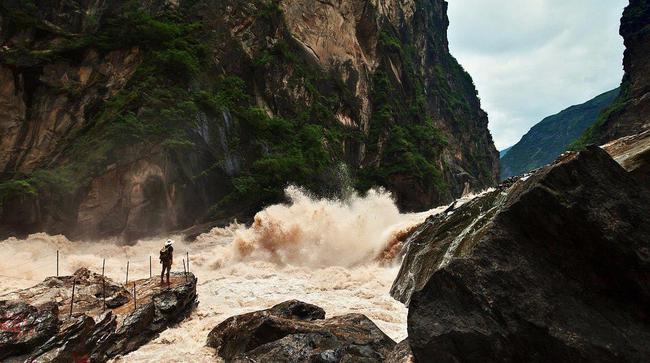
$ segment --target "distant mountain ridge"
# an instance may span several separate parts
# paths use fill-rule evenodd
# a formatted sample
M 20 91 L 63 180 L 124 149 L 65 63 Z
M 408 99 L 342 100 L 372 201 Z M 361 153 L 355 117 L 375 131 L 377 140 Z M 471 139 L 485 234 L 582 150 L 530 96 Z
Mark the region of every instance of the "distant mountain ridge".
M 596 121 L 601 111 L 611 105 L 618 95 L 620 88 L 606 92 L 582 104 L 570 107 L 554 115 L 545 118 L 526 133 L 519 142 L 502 154 L 501 161 L 501 178 L 505 179 L 512 176 L 521 174 L 551 162 Z
M 511 145 L 510 147 L 508 147 L 504 149 L 499 151 L 500 158 L 502 158 L 509 152 L 512 147 Z

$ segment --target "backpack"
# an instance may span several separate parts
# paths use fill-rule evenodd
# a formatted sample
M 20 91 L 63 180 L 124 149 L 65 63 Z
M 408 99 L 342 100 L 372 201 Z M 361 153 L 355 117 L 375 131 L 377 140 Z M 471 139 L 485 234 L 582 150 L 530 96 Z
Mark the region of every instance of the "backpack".
M 160 261 L 163 262 L 171 260 L 171 255 L 172 251 L 171 246 L 164 246 L 160 251 Z

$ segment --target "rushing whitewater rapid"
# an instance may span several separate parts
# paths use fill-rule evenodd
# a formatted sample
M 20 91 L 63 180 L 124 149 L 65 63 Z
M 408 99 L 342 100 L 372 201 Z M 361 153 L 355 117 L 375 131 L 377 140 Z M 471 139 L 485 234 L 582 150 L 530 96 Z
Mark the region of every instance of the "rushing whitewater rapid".
M 269 206 L 257 214 L 251 227 L 235 223 L 226 228 L 217 228 L 200 236 L 193 242 L 183 242 L 181 236 L 169 236 L 139 241 L 133 246 L 120 245 L 119 241 L 71 242 L 63 236 L 52 236 L 42 233 L 34 234 L 23 240 L 12 238 L 0 242 L 0 296 L 12 290 L 29 287 L 56 273 L 57 249 L 59 253 L 61 275 L 71 274 L 79 268 L 84 267 L 101 273 L 102 260 L 106 258 L 106 275 L 116 281 L 124 281 L 128 261 L 130 279 L 149 277 L 149 257 L 153 262 L 153 275 L 161 273 L 157 253 L 166 238 L 175 239 L 175 256 L 173 269 L 183 271 L 182 259 L 189 253 L 191 270 L 198 278 L 197 291 L 200 303 L 189 318 L 160 334 L 158 338 L 115 362 L 143 362 L 154 361 L 177 362 L 215 362 L 213 350 L 204 347 L 207 335 L 212 328 L 230 316 L 266 308 L 289 299 L 297 299 L 323 307 L 328 317 L 348 313 L 361 313 L 366 315 L 397 342 L 406 337 L 406 307 L 389 296 L 389 290 L 399 268 L 398 262 L 387 263 L 381 256 L 390 245 L 429 216 L 446 209 L 442 207 L 421 213 L 400 214 L 389 192 L 371 190 L 365 197 L 354 195 L 344 201 L 313 198 L 298 188 L 290 187 L 286 190 L 290 203 Z M 460 204 L 472 198 L 465 197 Z

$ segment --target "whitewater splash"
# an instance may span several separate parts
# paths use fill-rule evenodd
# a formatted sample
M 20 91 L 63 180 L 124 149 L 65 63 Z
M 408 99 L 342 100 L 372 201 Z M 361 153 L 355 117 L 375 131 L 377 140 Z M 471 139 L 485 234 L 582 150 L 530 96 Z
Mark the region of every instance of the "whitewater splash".
M 389 193 L 379 190 L 370 191 L 366 196 L 353 195 L 344 201 L 313 198 L 298 188 L 287 188 L 289 203 L 271 206 L 258 213 L 250 228 L 236 223 L 226 228 L 217 228 L 200 236 L 193 242 L 183 242 L 181 236 L 170 236 L 176 240 L 174 270 L 182 271 L 181 259 L 189 252 L 191 271 L 200 279 L 197 288 L 200 304 L 190 317 L 177 326 L 164 331 L 157 339 L 115 362 L 146 362 L 155 360 L 169 362 L 211 362 L 215 360 L 212 350 L 204 347 L 207 335 L 214 326 L 231 316 L 265 308 L 289 299 L 297 299 L 324 307 L 329 317 L 353 312 L 365 314 L 397 342 L 406 337 L 406 307 L 389 296 L 389 290 L 398 271 L 398 265 L 378 261 L 388 248 L 407 231 L 418 225 L 429 215 L 441 212 L 445 207 L 421 213 L 400 214 Z M 86 267 L 96 272 L 101 272 L 102 261 L 106 259 L 106 275 L 117 282 L 124 281 L 127 261 L 129 261 L 129 279 L 149 277 L 149 257 L 153 259 L 153 276 L 161 272 L 156 253 L 167 236 L 139 241 L 133 246 L 120 245 L 116 240 L 89 242 L 71 242 L 64 237 L 38 233 L 21 240 L 12 238 L 0 242 L 0 296 L 16 289 L 29 287 L 56 273 L 56 251 L 60 256 L 60 275 L 71 275 L 77 268 Z M 467 196 L 456 204 L 470 200 L 472 196 Z M 174 353 L 170 354 L 170 344 Z
M 267 261 L 282 265 L 318 267 L 337 266 L 351 267 L 374 261 L 394 240 L 424 220 L 431 212 L 408 214 L 401 214 L 396 206 L 391 194 L 383 190 L 370 190 L 364 197 L 354 194 L 344 200 L 314 198 L 300 188 L 288 187 L 285 192 L 290 203 L 270 206 L 257 214 L 252 225 L 248 229 L 241 226 L 232 226 L 226 231 L 218 227 L 205 235 L 199 236 L 200 240 L 209 239 L 212 235 L 221 236 L 225 233 L 234 232 L 234 242 L 229 246 L 233 250 L 221 252 L 225 259 L 240 261 Z

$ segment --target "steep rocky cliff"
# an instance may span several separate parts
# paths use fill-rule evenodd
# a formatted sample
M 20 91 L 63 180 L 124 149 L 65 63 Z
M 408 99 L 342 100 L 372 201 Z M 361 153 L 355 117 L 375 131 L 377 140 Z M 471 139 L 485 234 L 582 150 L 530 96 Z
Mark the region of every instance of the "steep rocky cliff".
M 589 127 L 597 121 L 599 114 L 615 100 L 619 93 L 618 88 L 599 95 L 584 103 L 572 106 L 554 115 L 545 118 L 534 126 L 513 146 L 500 158 L 501 180 L 509 177 L 522 174 L 531 170 L 550 163 L 556 158 Z
M 448 52 L 446 2 L 441 0 L 248 1 L 108 1 L 53 1 L 40 5 L 30 1 L 3 1 L 1 5 L 0 92 L 0 201 L 4 234 L 42 230 L 76 237 L 118 235 L 128 239 L 184 227 L 210 219 L 250 214 L 263 204 L 281 200 L 283 188 L 291 182 L 323 195 L 338 193 L 351 180 L 359 191 L 377 185 L 393 190 L 402 209 L 422 209 L 460 195 L 465 189 L 478 189 L 494 184 L 498 178 L 498 158 L 471 78 Z
M 625 73 L 621 85 L 621 91 L 619 96 L 608 109 L 601 114 L 596 124 L 587 130 L 572 148 L 578 148 L 591 143 L 602 144 L 625 136 L 634 135 L 650 128 L 650 57 L 647 56 L 650 52 L 650 0 L 630 0 L 629 4 L 625 9 L 621 18 L 620 33 L 624 40 L 625 48 L 623 63 Z

